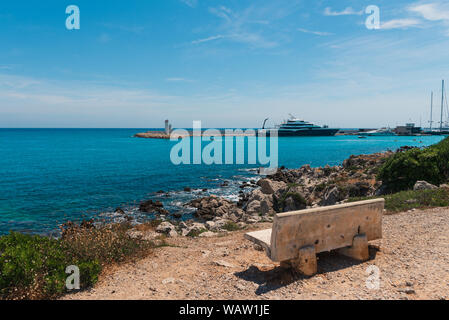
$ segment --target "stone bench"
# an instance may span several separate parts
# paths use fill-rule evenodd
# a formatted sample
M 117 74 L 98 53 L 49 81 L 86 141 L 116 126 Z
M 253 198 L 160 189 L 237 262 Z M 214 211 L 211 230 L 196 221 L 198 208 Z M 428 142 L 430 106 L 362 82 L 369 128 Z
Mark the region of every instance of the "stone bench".
M 382 239 L 382 218 L 385 199 L 375 199 L 337 205 L 276 214 L 274 218 L 272 229 L 258 231 L 245 234 L 245 238 L 263 247 L 266 253 L 271 260 L 281 263 L 281 267 L 292 267 L 309 277 L 317 273 L 317 253 L 339 249 L 339 253 L 361 261 L 369 260 L 368 241 Z

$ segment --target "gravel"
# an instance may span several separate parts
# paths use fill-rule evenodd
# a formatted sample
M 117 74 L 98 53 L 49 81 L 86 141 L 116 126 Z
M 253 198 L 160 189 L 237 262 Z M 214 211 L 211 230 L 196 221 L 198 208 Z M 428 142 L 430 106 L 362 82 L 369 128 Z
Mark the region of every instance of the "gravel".
M 111 267 L 104 271 L 95 287 L 90 290 L 67 295 L 62 299 L 208 299 L 392 299 L 431 299 L 440 300 L 449 298 L 449 208 L 437 208 L 384 216 L 383 224 L 383 239 L 372 242 L 370 248 L 371 260 L 363 263 L 357 262 L 333 252 L 318 254 L 318 274 L 310 279 L 281 269 L 278 264 L 268 259 L 264 253 L 255 249 L 253 244 L 243 239 L 243 231 L 231 232 L 224 236 L 217 236 L 209 238 L 189 238 L 179 237 L 168 240 L 175 246 L 156 249 L 153 254 L 136 262 Z M 256 230 L 272 227 L 269 223 L 253 225 L 250 230 Z

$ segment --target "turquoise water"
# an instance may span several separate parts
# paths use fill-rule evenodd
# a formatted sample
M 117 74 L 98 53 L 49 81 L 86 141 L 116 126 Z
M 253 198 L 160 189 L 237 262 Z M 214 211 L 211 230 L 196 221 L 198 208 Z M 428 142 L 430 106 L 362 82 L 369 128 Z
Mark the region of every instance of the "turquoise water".
M 0 235 L 11 230 L 38 233 L 47 233 L 56 230 L 58 225 L 64 221 L 92 217 L 115 218 L 113 212 L 116 207 L 122 207 L 138 221 L 149 218 L 135 209 L 141 200 L 160 198 L 170 211 L 186 211 L 182 204 L 199 195 L 202 188 L 209 188 L 208 193 L 220 194 L 236 200 L 239 182 L 255 177 L 254 165 L 173 165 L 170 160 L 170 150 L 175 143 L 167 140 L 132 138 L 134 134 L 148 129 L 0 129 Z M 313 166 L 336 165 L 352 154 L 373 153 L 406 145 L 423 146 L 439 142 L 443 137 L 370 137 L 365 139 L 349 136 L 335 137 L 279 138 L 279 164 L 293 169 L 307 163 Z M 228 188 L 219 188 L 221 182 L 233 179 Z M 156 195 L 157 190 L 169 191 L 169 196 Z M 185 186 L 192 187 L 192 192 L 183 192 Z

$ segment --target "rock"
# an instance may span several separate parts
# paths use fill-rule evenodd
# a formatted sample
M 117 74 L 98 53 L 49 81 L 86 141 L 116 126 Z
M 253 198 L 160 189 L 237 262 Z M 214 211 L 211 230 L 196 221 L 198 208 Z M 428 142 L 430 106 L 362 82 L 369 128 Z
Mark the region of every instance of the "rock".
M 215 228 L 216 228 L 216 223 L 212 221 L 207 221 L 205 224 L 207 228 L 207 229 L 211 230 Z
M 408 294 L 414 294 L 416 293 L 414 289 L 408 288 L 403 288 L 398 290 L 400 292 L 402 292 Z
M 295 194 L 287 197 L 284 202 L 283 211 L 285 212 L 301 210 L 306 208 L 307 206 L 305 199 L 300 195 L 299 194 Z
M 153 203 L 154 206 L 158 208 L 164 207 L 163 206 L 163 204 L 159 201 L 157 201 Z
M 172 213 L 171 216 L 172 216 L 176 219 L 180 219 L 181 218 L 183 214 L 180 212 L 174 212 L 176 213 Z
M 182 189 L 186 192 L 191 192 L 191 188 L 189 187 L 184 187 L 184 189 Z
M 262 246 L 258 244 L 254 244 L 254 246 L 253 246 L 256 251 L 263 251 L 264 250 Z
M 259 222 L 259 218 L 258 220 L 256 217 L 253 217 L 249 218 L 245 221 L 249 224 L 254 224 L 258 222 Z
M 287 187 L 286 183 L 284 182 L 278 181 L 274 181 L 267 179 L 262 179 L 257 182 L 257 185 L 261 187 L 261 190 L 263 194 L 267 194 L 268 195 L 280 192 L 283 192 Z
M 334 205 L 339 201 L 340 195 L 340 193 L 337 187 L 335 186 L 327 191 L 321 203 L 321 205 L 326 206 Z
M 188 225 L 184 222 L 179 223 L 179 228 L 184 229 L 188 228 Z
M 235 283 L 235 288 L 241 291 L 243 291 L 247 288 L 242 284 L 238 283 L 236 285 Z
M 209 231 L 205 232 L 204 232 L 199 235 L 199 237 L 204 237 L 208 238 L 216 236 L 217 235 L 213 232 Z
M 226 267 L 231 268 L 235 267 L 234 265 L 226 261 L 222 260 L 217 260 L 219 261 L 214 261 L 213 263 L 218 266 Z
M 154 202 L 153 200 L 149 200 L 142 202 L 139 207 L 139 209 L 141 212 L 152 213 L 156 212 L 162 214 L 169 214 L 169 212 L 167 210 L 163 209 L 163 204 L 159 201 Z
M 125 214 L 124 210 L 119 207 L 115 209 L 115 213 L 121 214 L 124 215 Z
M 162 284 L 167 285 L 167 284 L 171 284 L 175 282 L 175 279 L 170 277 L 171 278 L 167 278 L 162 280 Z
M 174 238 L 172 237 L 177 237 L 178 235 L 177 231 L 175 230 L 170 230 L 168 234 L 167 234 L 168 236 Z
M 258 214 L 265 215 L 269 214 L 273 214 L 276 212 L 273 208 L 273 194 L 264 194 L 261 190 L 257 189 L 258 190 L 254 190 L 249 194 L 247 202 L 244 206 L 246 213 L 250 215 Z
M 379 196 L 386 195 L 388 193 L 388 189 L 386 185 L 383 184 L 381 185 L 375 190 L 374 194 L 375 196 Z
M 438 187 L 425 181 L 417 181 L 414 186 L 413 190 L 428 190 L 437 189 Z
M 358 181 L 358 182 L 348 185 L 348 193 L 349 197 L 360 197 L 367 196 L 373 193 L 373 188 L 369 182 L 367 181 Z
M 190 231 L 198 231 L 198 232 L 202 231 L 206 229 L 206 225 L 202 223 L 194 222 L 196 223 L 194 223 L 189 227 Z
M 144 233 L 142 239 L 143 240 L 148 241 L 152 241 L 156 239 L 159 235 L 157 232 L 151 231 L 147 231 L 149 232 Z
M 168 234 L 172 231 L 175 231 L 175 226 L 170 223 L 166 221 L 165 221 L 160 224 L 159 225 L 156 229 L 157 232 L 161 233 Z
M 193 200 L 188 205 L 198 209 L 195 213 L 195 216 L 199 218 L 207 221 L 212 220 L 216 217 L 222 217 L 226 218 L 234 216 L 238 219 L 244 214 L 243 210 L 239 208 L 236 204 L 226 199 L 220 198 L 215 196 L 212 196 Z
M 449 190 L 449 185 L 447 184 L 441 184 L 439 187 L 439 188 L 444 189 L 445 189 Z
M 132 239 L 142 239 L 143 237 L 143 233 L 140 231 L 134 230 L 132 229 L 126 232 L 126 234 Z

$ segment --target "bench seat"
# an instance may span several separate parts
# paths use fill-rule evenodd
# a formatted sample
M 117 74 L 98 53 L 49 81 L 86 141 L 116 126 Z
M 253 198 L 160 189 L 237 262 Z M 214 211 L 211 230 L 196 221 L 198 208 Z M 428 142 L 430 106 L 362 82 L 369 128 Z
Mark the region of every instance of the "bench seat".
M 271 239 L 272 229 L 266 229 L 264 230 L 263 230 L 247 233 L 243 236 L 248 240 L 251 241 L 259 245 L 264 249 L 267 254 L 268 257 L 271 257 Z
M 284 265 L 289 264 L 303 264 L 303 268 L 307 269 L 304 265 L 316 260 L 317 253 L 339 249 L 341 253 L 362 261 L 368 259 L 368 241 L 382 239 L 382 218 L 385 199 L 380 199 L 369 200 L 303 210 L 276 214 L 274 217 L 272 229 L 261 230 L 244 234 L 245 238 L 261 246 L 269 258 Z M 312 265 L 310 273 L 317 267 Z

